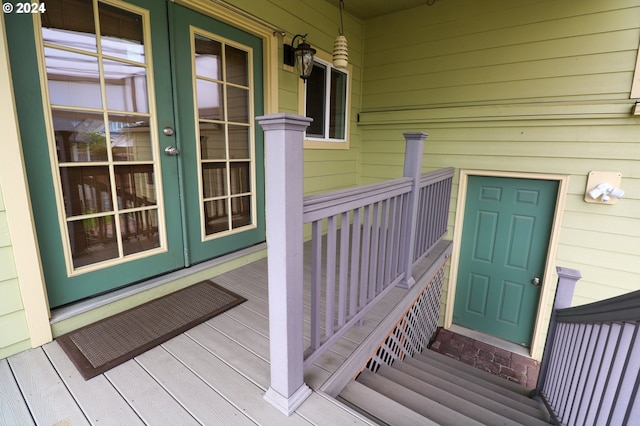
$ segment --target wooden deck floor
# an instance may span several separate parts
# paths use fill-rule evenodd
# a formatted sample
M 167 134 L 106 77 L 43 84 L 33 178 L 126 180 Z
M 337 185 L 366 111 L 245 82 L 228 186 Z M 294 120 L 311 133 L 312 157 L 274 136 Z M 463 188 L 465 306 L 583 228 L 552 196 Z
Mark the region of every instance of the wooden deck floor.
M 40 348 L 30 350 L 0 361 L 0 425 L 52 425 L 116 424 L 129 425 L 225 425 L 258 424 L 262 425 L 311 424 L 341 425 L 350 424 L 371 424 L 368 420 L 320 392 L 315 392 L 292 416 L 288 418 L 264 401 L 263 396 L 269 385 L 269 351 L 266 258 L 212 279 L 217 283 L 247 298 L 247 302 L 89 381 L 83 379 L 55 341 Z M 306 383 L 315 390 L 327 379 L 406 292 L 401 289 L 394 290 L 366 316 L 363 326 L 354 328 L 305 372 Z

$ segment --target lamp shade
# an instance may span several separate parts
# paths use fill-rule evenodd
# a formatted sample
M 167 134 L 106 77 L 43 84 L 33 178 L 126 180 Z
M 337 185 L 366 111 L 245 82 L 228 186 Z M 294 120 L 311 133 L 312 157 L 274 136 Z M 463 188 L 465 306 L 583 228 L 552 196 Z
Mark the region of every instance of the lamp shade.
M 302 41 L 294 50 L 295 58 L 296 62 L 296 66 L 298 73 L 303 80 L 306 80 L 310 75 L 313 69 L 313 61 L 316 50 L 309 45 L 306 41 Z

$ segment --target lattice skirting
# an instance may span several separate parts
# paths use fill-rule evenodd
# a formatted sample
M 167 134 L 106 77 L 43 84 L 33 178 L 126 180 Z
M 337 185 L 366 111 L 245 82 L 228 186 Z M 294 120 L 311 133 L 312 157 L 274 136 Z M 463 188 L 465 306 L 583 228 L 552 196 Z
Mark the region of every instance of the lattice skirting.
M 445 263 L 439 270 L 399 321 L 391 332 L 368 361 L 364 367 L 376 373 L 382 364 L 391 365 L 397 359 L 403 360 L 406 356 L 410 357 L 420 352 L 428 345 L 434 334 L 438 325 L 440 309 Z

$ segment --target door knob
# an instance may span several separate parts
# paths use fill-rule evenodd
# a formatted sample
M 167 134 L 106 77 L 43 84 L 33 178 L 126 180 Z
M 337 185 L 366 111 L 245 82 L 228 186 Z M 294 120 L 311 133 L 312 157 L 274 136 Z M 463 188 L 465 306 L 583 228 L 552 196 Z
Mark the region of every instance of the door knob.
M 179 154 L 179 150 L 176 147 L 172 146 L 167 146 L 164 150 L 165 154 L 169 156 L 176 156 Z
M 174 134 L 174 129 L 170 127 L 165 127 L 163 130 L 163 134 L 167 136 L 173 136 Z
M 539 286 L 540 284 L 540 278 L 536 277 L 532 279 L 531 283 L 536 286 Z

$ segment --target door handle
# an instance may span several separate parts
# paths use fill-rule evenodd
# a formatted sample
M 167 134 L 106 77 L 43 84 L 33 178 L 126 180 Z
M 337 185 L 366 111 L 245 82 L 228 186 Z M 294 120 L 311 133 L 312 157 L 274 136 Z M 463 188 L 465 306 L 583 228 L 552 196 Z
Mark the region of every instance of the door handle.
M 175 133 L 173 128 L 169 127 L 165 127 L 163 130 L 163 134 L 167 136 L 173 136 L 174 134 Z
M 538 286 L 542 283 L 540 283 L 540 278 L 536 277 L 534 277 L 531 282 L 533 285 Z
M 172 146 L 167 146 L 164 150 L 165 154 L 169 156 L 176 156 L 179 154 L 179 150 L 176 147 Z

